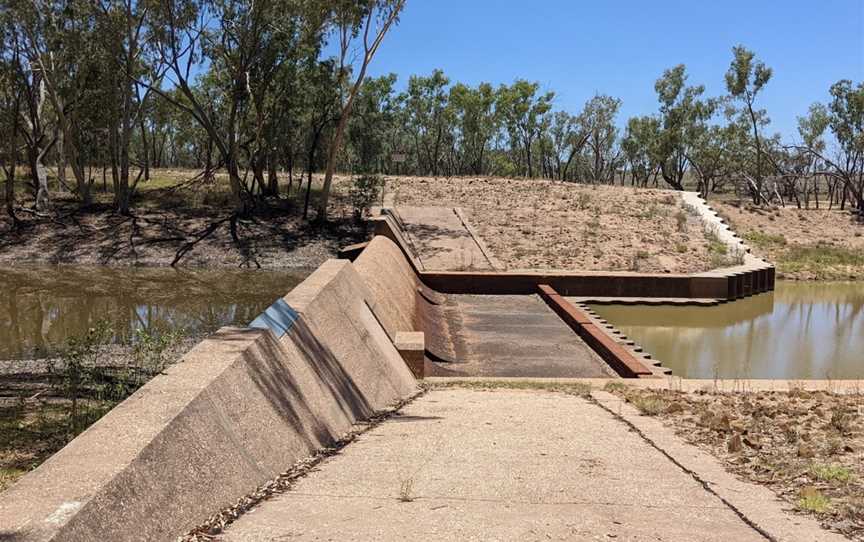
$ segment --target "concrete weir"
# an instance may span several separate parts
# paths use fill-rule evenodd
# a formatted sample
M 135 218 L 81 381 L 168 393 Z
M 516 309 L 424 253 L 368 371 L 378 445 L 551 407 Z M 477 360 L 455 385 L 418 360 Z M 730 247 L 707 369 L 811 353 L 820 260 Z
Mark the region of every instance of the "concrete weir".
M 189 530 L 216 510 L 230 505 L 297 461 L 330 444 L 373 413 L 417 393 L 416 381 L 368 306 L 375 301 L 350 262 L 330 260 L 253 323 L 256 328 L 224 328 L 195 347 L 177 364 L 158 376 L 0 496 L 0 540 L 54 541 L 135 540 L 170 540 Z
M 380 217 L 372 242 L 344 251 L 349 260 L 329 260 L 245 328 L 223 328 L 196 346 L 178 363 L 139 390 L 35 470 L 0 495 L 0 541 L 170 540 L 177 537 L 317 450 L 332 445 L 359 423 L 419 392 L 416 378 L 431 376 L 479 378 L 582 378 L 653 377 L 667 373 L 581 304 L 593 296 L 660 299 L 669 298 L 719 302 L 773 288 L 773 267 L 749 257 L 740 268 L 695 275 L 643 275 L 628 273 L 502 273 L 476 237 L 460 212 L 410 212 L 408 219 L 433 215 L 451 231 L 464 226 L 466 233 L 455 246 L 441 241 L 423 254 L 434 270 L 426 270 L 414 247 L 423 228 L 403 229 L 398 212 Z M 483 270 L 457 271 L 438 270 L 447 251 L 473 261 L 485 260 Z

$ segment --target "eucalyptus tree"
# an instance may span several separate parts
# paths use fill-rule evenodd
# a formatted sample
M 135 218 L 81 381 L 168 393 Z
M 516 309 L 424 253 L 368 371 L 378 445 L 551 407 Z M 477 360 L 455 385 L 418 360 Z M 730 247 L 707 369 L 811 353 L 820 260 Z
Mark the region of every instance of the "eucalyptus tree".
M 451 129 L 451 111 L 448 107 L 448 86 L 450 81 L 441 70 L 434 70 L 430 76 L 411 76 L 403 99 L 406 122 L 411 129 L 418 165 L 422 173 L 438 176 L 445 140 Z
M 33 89 L 43 88 L 56 120 L 57 128 L 64 142 L 63 151 L 76 179 L 76 193 L 83 206 L 92 203 L 91 187 L 93 182 L 86 170 L 91 163 L 97 138 L 93 130 L 97 128 L 92 117 L 100 112 L 99 104 L 94 95 L 100 80 L 99 49 L 92 3 L 82 0 L 38 0 L 34 1 L 8 0 L 20 25 L 26 66 L 30 73 L 38 73 L 39 82 Z
M 763 193 L 763 152 L 761 131 L 769 122 L 766 110 L 756 109 L 756 100 L 758 95 L 771 78 L 772 70 L 761 61 L 756 59 L 755 53 L 740 45 L 733 48 L 733 59 L 725 76 L 726 86 L 731 98 L 741 104 L 740 115 L 748 120 L 752 134 L 753 146 L 755 150 L 755 167 L 752 178 L 748 180 L 752 196 L 755 203 L 760 203 L 766 199 Z
M 114 114 L 107 128 L 111 145 L 111 161 L 114 174 L 114 207 L 119 214 L 129 214 L 132 196 L 145 170 L 142 163 L 136 178 L 130 185 L 130 153 L 134 134 L 140 124 L 142 114 L 151 90 L 140 86 L 137 81 L 143 74 L 145 25 L 148 8 L 144 0 L 95 0 L 95 33 L 102 50 L 106 72 L 103 77 L 103 83 L 111 92 L 112 99 L 106 104 L 114 109 Z M 154 71 L 161 71 L 159 64 L 148 67 Z
M 810 153 L 821 159 L 830 170 L 830 174 L 842 182 L 844 189 L 841 207 L 845 202 L 847 193 L 860 214 L 864 212 L 864 82 L 855 84 L 850 80 L 841 80 L 830 87 L 831 101 L 826 108 L 818 108 L 811 112 L 809 131 L 820 138 L 826 127 L 830 128 L 836 142 L 836 147 L 833 154 L 813 143 L 805 141 Z
M 391 141 L 390 134 L 394 127 L 398 113 L 398 102 L 394 87 L 397 80 L 396 73 L 374 78 L 369 78 L 363 83 L 355 101 L 354 110 L 348 125 L 347 136 L 348 147 L 351 153 L 351 170 L 363 173 L 380 173 L 383 163 L 394 150 L 389 147 Z
M 459 148 L 460 162 L 459 173 L 470 172 L 478 176 L 486 171 L 487 150 L 496 133 L 500 128 L 500 120 L 496 110 L 496 92 L 490 83 L 480 83 L 475 89 L 460 82 L 450 88 L 448 101 L 451 109 L 456 135 L 453 142 Z
M 0 11 L 0 125 L 6 135 L 0 144 L 0 168 L 4 175 L 5 208 L 14 228 L 19 227 L 19 220 L 15 213 L 15 183 L 18 161 L 18 153 L 23 88 L 18 78 L 21 52 L 19 37 L 11 14 L 7 11 Z
M 241 214 L 248 212 L 253 204 L 251 187 L 241 175 L 241 125 L 246 115 L 254 115 L 256 104 L 253 98 L 266 90 L 272 81 L 272 74 L 295 46 L 299 35 L 319 35 L 325 20 L 323 6 L 298 0 L 259 0 L 251 4 L 243 0 L 163 0 L 151 11 L 150 36 L 156 65 L 164 66 L 163 70 L 150 73 L 146 86 L 185 112 L 204 129 L 217 149 L 227 172 L 235 211 Z M 194 77 L 203 68 L 210 72 L 216 91 L 210 101 L 204 101 L 201 94 L 196 92 Z M 173 96 L 162 89 L 163 81 L 179 90 L 179 96 Z
M 340 110 L 333 137 L 330 143 L 324 181 L 318 205 L 317 220 L 326 220 L 330 192 L 338 158 L 347 124 L 352 111 L 354 101 L 366 76 L 368 68 L 390 28 L 396 23 L 405 4 L 405 0 L 339 0 L 332 9 L 332 19 L 339 42 L 339 89 L 348 89 L 342 93 Z M 348 55 L 353 43 L 359 41 L 363 49 L 355 71 L 350 69 Z M 353 84 L 348 82 L 348 76 L 354 74 Z
M 584 163 L 583 170 L 588 181 L 595 183 L 614 181 L 614 177 L 619 163 L 620 152 L 616 147 L 618 136 L 618 131 L 615 120 L 622 100 L 605 95 L 594 95 L 585 105 L 577 120 L 580 132 L 585 134 L 585 142 L 583 147 Z
M 700 100 L 705 86 L 686 86 L 687 74 L 683 64 L 664 71 L 663 75 L 654 83 L 660 105 L 659 128 L 657 140 L 657 160 L 661 175 L 667 184 L 677 190 L 684 190 L 683 182 L 694 144 L 693 132 L 704 128 L 704 124 L 714 115 L 718 103 L 714 100 Z
M 621 145 L 631 178 L 631 183 L 635 186 L 647 186 L 652 177 L 655 178 L 659 169 L 660 155 L 659 145 L 661 129 L 659 118 L 653 116 L 630 117 L 627 124 Z
M 554 97 L 554 92 L 539 94 L 539 83 L 519 79 L 509 86 L 503 85 L 498 89 L 497 108 L 508 136 L 511 148 L 511 154 L 522 171 L 523 175 L 533 179 L 534 173 L 532 154 L 532 147 L 535 141 L 540 135 L 540 130 L 546 114 L 550 111 Z

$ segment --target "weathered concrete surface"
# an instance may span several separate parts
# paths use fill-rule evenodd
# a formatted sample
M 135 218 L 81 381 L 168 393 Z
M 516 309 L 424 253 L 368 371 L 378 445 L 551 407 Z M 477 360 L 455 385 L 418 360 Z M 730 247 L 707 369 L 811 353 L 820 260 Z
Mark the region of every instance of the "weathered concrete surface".
M 463 295 L 450 297 L 457 306 L 458 321 L 450 325 L 457 335 L 457 363 L 435 364 L 437 369 L 450 370 L 449 375 L 476 376 L 546 377 L 609 377 L 617 374 L 593 351 L 537 296 L 483 296 Z
M 393 209 L 405 229 L 405 234 L 415 250 L 423 270 L 465 270 L 469 269 L 486 270 L 494 270 L 494 265 L 485 248 L 467 225 L 462 214 L 453 208 L 447 207 L 400 207 Z
M 434 390 L 406 407 L 401 414 L 367 433 L 300 481 L 292 491 L 263 504 L 227 529 L 225 541 L 304 540 L 574 540 L 760 541 L 765 539 L 699 483 L 609 413 L 579 397 L 535 391 L 499 391 Z
M 647 440 L 664 451 L 667 455 L 709 487 L 713 493 L 731 505 L 751 523 L 779 542 L 809 541 L 840 542 L 847 540 L 844 536 L 824 530 L 814 519 L 787 513 L 772 491 L 764 486 L 746 482 L 726 471 L 720 461 L 705 452 L 687 444 L 676 436 L 673 429 L 665 426 L 659 419 L 640 415 L 634 407 L 615 395 L 602 391 L 595 391 L 593 396 L 604 408 L 631 425 Z
M 266 329 L 224 328 L 195 347 L 179 363 L 158 376 L 0 496 L 0 539 L 75 541 L 172 540 L 208 517 L 211 512 L 229 505 L 318 448 L 329 445 L 374 412 L 413 394 L 417 390 L 414 378 L 366 304 L 369 293 L 348 261 L 330 260 L 255 322 Z

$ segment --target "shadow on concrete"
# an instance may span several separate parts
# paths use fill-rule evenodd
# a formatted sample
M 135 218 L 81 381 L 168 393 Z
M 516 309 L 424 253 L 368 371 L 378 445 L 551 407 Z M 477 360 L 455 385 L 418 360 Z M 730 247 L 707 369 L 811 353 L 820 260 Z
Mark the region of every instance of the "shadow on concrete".
M 332 393 L 342 411 L 353 421 L 367 418 L 376 412 L 374 408 L 368 401 L 363 392 L 330 349 L 316 338 L 306 322 L 301 317 L 286 335 L 291 338 L 320 380 Z

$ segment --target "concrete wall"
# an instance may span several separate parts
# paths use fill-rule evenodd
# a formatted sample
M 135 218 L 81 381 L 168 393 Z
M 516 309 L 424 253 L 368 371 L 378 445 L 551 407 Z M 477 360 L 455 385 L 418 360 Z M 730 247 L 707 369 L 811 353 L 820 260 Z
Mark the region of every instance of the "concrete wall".
M 510 294 L 527 295 L 535 293 L 540 284 L 550 285 L 563 296 L 583 296 L 645 298 L 690 298 L 731 300 L 775 289 L 775 273 L 772 265 L 749 254 L 748 249 L 702 200 L 694 199 L 689 195 L 687 202 L 700 212 L 704 211 L 703 220 L 718 224 L 724 241 L 728 239 L 736 249 L 744 250 L 744 263 L 739 266 L 695 274 L 678 274 L 619 272 L 568 272 L 550 271 L 528 272 L 480 272 L 466 271 L 432 272 L 423 270 L 410 245 L 405 239 L 397 220 L 385 213 L 373 220 L 376 235 L 388 238 L 399 248 L 408 264 L 414 269 L 420 282 L 442 293 L 461 294 Z
M 330 260 L 253 322 L 254 328 L 224 328 L 192 349 L 181 362 L 157 377 L 0 496 L 0 540 L 113 541 L 136 540 L 172 540 L 311 453 L 343 436 L 357 421 L 416 392 L 416 382 L 367 305 L 371 295 L 348 261 Z

